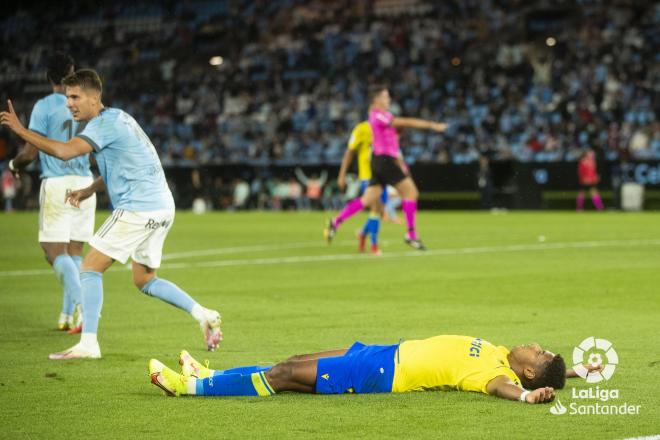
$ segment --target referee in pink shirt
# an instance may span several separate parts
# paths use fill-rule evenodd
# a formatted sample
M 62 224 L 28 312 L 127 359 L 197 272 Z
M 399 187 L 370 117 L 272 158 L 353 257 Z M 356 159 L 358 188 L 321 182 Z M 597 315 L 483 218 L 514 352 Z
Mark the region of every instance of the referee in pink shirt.
M 402 199 L 402 209 L 405 214 L 408 229 L 405 239 L 405 243 L 418 250 L 426 250 L 425 246 L 417 236 L 415 222 L 417 208 L 418 190 L 401 158 L 397 128 L 426 129 L 441 132 L 446 130 L 448 124 L 415 118 L 401 117 L 395 117 L 389 110 L 391 99 L 387 85 L 371 86 L 369 95 L 370 99 L 369 122 L 373 134 L 372 157 L 372 179 L 362 197 L 349 201 L 340 214 L 329 221 L 324 233 L 326 240 L 330 243 L 338 228 L 344 221 L 362 210 L 366 207 L 370 207 L 377 202 L 387 185 L 393 186 L 398 192 Z

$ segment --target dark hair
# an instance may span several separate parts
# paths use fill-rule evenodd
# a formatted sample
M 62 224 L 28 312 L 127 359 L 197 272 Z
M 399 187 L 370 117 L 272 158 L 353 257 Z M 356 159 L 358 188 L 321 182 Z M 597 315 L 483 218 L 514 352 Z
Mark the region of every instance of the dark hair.
M 526 388 L 531 389 L 535 389 L 543 387 L 551 387 L 555 389 L 561 389 L 564 387 L 566 379 L 566 365 L 564 359 L 559 355 L 555 355 L 552 360 L 551 360 L 545 364 L 543 370 L 534 379 L 530 381 Z
M 368 95 L 369 103 L 373 102 L 374 99 L 382 92 L 386 90 L 388 90 L 388 86 L 384 84 L 371 84 L 373 85 L 369 86 Z
M 62 52 L 56 52 L 47 59 L 47 79 L 57 86 L 62 82 L 63 78 L 70 74 L 74 67 L 74 60 L 69 54 Z
M 63 86 L 79 86 L 84 89 L 92 89 L 102 93 L 102 82 L 97 72 L 91 69 L 81 69 L 67 76 L 62 81 Z

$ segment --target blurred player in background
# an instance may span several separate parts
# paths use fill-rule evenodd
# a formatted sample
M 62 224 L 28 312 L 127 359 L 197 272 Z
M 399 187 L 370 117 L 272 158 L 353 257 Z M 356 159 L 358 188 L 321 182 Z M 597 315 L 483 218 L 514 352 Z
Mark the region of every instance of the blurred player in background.
M 356 155 L 357 157 L 358 171 L 358 178 L 360 181 L 360 190 L 358 197 L 362 196 L 366 190 L 372 177 L 371 166 L 372 140 L 372 135 L 371 128 L 368 121 L 364 121 L 357 124 L 353 129 L 340 168 L 337 181 L 340 191 L 346 190 L 346 175 L 349 167 Z M 367 236 L 371 242 L 371 250 L 372 254 L 376 255 L 380 254 L 378 243 L 378 236 L 380 228 L 380 221 L 383 211 L 383 204 L 387 202 L 387 191 L 383 191 L 380 200 L 371 207 L 368 219 L 361 230 L 358 234 L 359 244 L 359 251 L 364 253 Z
M 442 132 L 447 128 L 447 124 L 415 118 L 396 117 L 389 111 L 391 99 L 387 86 L 378 85 L 370 88 L 370 101 L 369 124 L 371 128 L 373 137 L 371 166 L 373 175 L 365 192 L 361 198 L 350 201 L 339 215 L 329 221 L 324 233 L 327 240 L 331 242 L 339 226 L 346 220 L 367 207 L 372 207 L 377 204 L 382 193 L 388 184 L 395 187 L 402 199 L 402 209 L 405 215 L 408 231 L 404 239 L 405 243 L 418 250 L 426 250 L 416 231 L 416 219 L 418 192 L 416 185 L 406 169 L 402 168 L 399 162 L 400 154 L 398 129 L 404 128 L 427 129 Z
M 204 308 L 176 285 L 156 276 L 156 269 L 160 266 L 164 241 L 174 221 L 175 209 L 173 198 L 166 181 L 163 169 L 154 146 L 134 118 L 120 109 L 105 108 L 102 102 L 102 84 L 97 72 L 84 68 L 66 77 L 63 81 L 69 110 L 76 121 L 88 121 L 83 130 L 68 141 L 53 140 L 24 128 L 18 119 L 10 101 L 8 111 L 0 113 L 0 123 L 8 126 L 27 142 L 48 154 L 66 160 L 93 152 L 101 175 L 91 186 L 70 193 L 67 198 L 74 206 L 80 205 L 105 184 L 114 210 L 111 217 L 103 224 L 90 241 L 91 248 L 82 262 L 80 277 L 82 288 L 83 326 L 80 342 L 67 350 L 49 355 L 50 359 L 100 358 L 101 354 L 97 333 L 103 298 L 102 274 L 117 260 L 123 264 L 131 257 L 132 261 L 133 283 L 145 294 L 156 297 L 191 314 L 201 324 L 208 350 L 216 349 L 222 337 L 220 330 L 220 315 L 217 311 Z
M 576 208 L 578 212 L 584 210 L 585 191 L 589 191 L 591 198 L 593 204 L 597 210 L 601 211 L 605 208 L 597 188 L 600 178 L 598 174 L 596 160 L 594 150 L 588 149 L 582 156 L 578 163 L 578 175 L 580 187 L 576 200 Z
M 63 287 L 63 302 L 58 324 L 58 329 L 76 333 L 81 331 L 80 323 L 82 316 L 78 307 L 77 319 L 74 324 L 74 312 L 81 301 L 80 267 L 84 242 L 89 241 L 93 234 L 95 216 L 96 198 L 92 196 L 76 207 L 65 202 L 66 196 L 71 190 L 91 185 L 93 178 L 90 169 L 89 154 L 84 154 L 65 161 L 41 152 L 30 143 L 26 143 L 22 150 L 9 163 L 10 170 L 16 175 L 39 156 L 41 166 L 41 177 L 39 225 L 38 238 L 46 259 L 53 268 Z M 85 123 L 75 121 L 66 105 L 66 100 L 61 80 L 74 71 L 74 60 L 66 53 L 55 53 L 49 58 L 47 68 L 47 78 L 52 88 L 52 93 L 36 102 L 33 108 L 29 123 L 29 129 L 51 139 L 66 143 L 84 127 Z
M 248 366 L 222 370 L 211 370 L 197 361 L 184 350 L 180 355 L 181 375 L 154 358 L 149 362 L 150 381 L 170 395 L 225 396 L 268 396 L 285 391 L 321 394 L 341 394 L 396 393 L 418 391 L 452 390 L 478 392 L 505 399 L 530 403 L 543 403 L 553 400 L 556 390 L 564 387 L 566 378 L 579 376 L 574 370 L 567 370 L 563 357 L 543 349 L 537 344 L 518 345 L 510 350 L 503 346 L 497 346 L 480 338 L 456 335 L 441 335 L 422 340 L 412 340 L 390 345 L 366 345 L 356 341 L 350 348 L 296 356 L 273 366 Z M 583 366 L 588 371 L 598 371 L 602 366 Z

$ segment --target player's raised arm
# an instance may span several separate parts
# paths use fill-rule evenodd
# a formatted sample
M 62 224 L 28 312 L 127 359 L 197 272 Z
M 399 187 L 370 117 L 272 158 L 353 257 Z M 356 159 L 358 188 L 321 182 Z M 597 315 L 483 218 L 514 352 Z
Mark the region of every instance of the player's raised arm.
M 503 375 L 496 377 L 489 382 L 486 388 L 488 394 L 498 397 L 510 400 L 518 400 L 529 404 L 546 403 L 552 401 L 555 396 L 555 390 L 551 387 L 544 387 L 529 391 L 522 388 L 513 383 L 509 377 Z
M 49 139 L 33 131 L 26 129 L 20 121 L 17 116 L 10 99 L 7 101 L 9 110 L 0 112 L 0 123 L 8 127 L 25 141 L 42 151 L 64 161 L 93 151 L 92 147 L 86 142 L 79 138 L 74 138 L 67 142 L 62 142 Z
M 394 117 L 390 125 L 396 128 L 411 128 L 425 130 L 431 130 L 439 132 L 443 132 L 447 129 L 448 125 L 442 122 L 436 122 L 418 118 L 402 117 Z

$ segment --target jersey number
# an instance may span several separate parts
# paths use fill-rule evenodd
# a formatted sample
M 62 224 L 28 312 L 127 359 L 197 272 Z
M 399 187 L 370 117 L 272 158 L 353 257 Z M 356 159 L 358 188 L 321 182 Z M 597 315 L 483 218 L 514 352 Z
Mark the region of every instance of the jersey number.
M 68 132 L 67 140 L 71 140 L 74 135 L 73 130 L 73 120 L 65 120 L 62 126 L 62 129 Z M 87 121 L 81 121 L 77 126 L 76 128 L 75 135 L 77 135 L 82 132 L 87 124 Z

